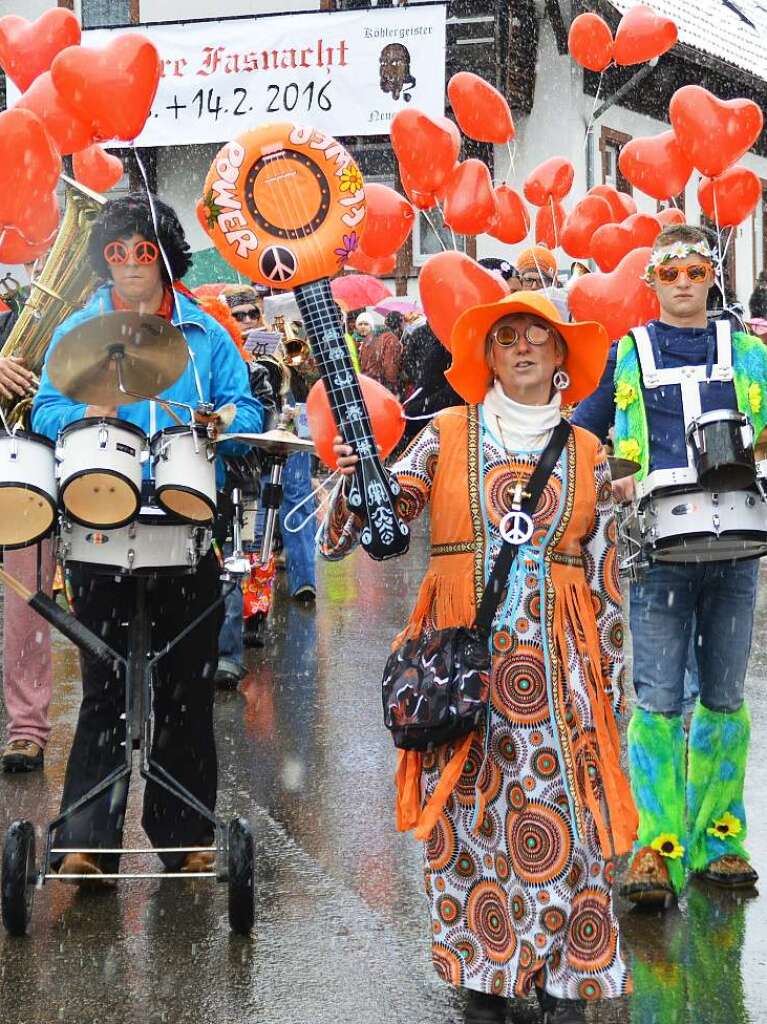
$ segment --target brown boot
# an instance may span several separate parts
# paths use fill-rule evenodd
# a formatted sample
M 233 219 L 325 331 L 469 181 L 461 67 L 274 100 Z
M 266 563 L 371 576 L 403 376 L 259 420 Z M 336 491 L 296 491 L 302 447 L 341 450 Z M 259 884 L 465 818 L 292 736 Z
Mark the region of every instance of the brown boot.
M 745 859 L 738 855 L 732 854 L 727 854 L 710 863 L 705 870 L 696 873 L 696 877 L 724 888 L 735 889 L 753 889 L 759 878 L 758 874 Z
M 620 891 L 622 896 L 637 904 L 667 907 L 675 900 L 675 894 L 670 881 L 667 867 L 661 854 L 649 847 L 642 847 L 635 855 Z
M 9 773 L 24 772 L 29 772 L 42 769 L 44 760 L 43 748 L 39 744 L 27 739 L 10 740 L 4 750 L 1 758 L 2 770 Z
M 101 881 L 100 877 L 103 873 L 96 860 L 94 855 L 86 853 L 69 853 L 63 859 L 59 867 L 58 873 L 62 881 L 78 885 L 86 885 Z M 75 877 L 77 876 L 89 876 L 87 877 Z M 66 876 L 76 876 L 70 878 Z

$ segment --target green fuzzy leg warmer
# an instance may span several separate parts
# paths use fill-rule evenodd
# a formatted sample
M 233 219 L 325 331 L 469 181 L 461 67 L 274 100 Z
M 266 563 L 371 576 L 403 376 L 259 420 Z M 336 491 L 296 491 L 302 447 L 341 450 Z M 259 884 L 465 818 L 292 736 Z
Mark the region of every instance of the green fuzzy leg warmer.
M 633 712 L 628 731 L 628 748 L 631 788 L 639 816 L 638 848 L 650 845 L 661 834 L 672 834 L 684 847 L 685 827 L 685 735 L 681 716 L 670 717 L 645 711 L 637 707 Z M 684 887 L 685 871 L 682 859 L 664 858 L 671 882 L 677 893 Z
M 744 782 L 750 735 L 750 715 L 745 704 L 735 713 L 720 713 L 709 710 L 699 702 L 696 706 L 690 730 L 687 793 L 689 842 L 688 863 L 692 871 L 704 870 L 711 862 L 726 854 L 736 854 L 748 860 L 743 844 L 746 837 L 746 815 L 743 800 Z M 742 828 L 737 836 L 714 837 L 706 831 L 727 812 L 738 820 Z

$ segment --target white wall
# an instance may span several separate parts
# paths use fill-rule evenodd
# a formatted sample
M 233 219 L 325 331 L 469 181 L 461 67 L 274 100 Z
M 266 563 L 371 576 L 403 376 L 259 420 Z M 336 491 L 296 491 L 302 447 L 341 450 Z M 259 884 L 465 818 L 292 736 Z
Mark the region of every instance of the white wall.
M 56 0 L 0 0 L 0 17 L 10 14 L 23 17 L 29 20 L 34 20 L 47 9 L 57 6 Z
M 229 0 L 214 5 L 208 0 L 140 0 L 140 21 L 145 22 L 203 19 L 246 15 L 282 13 L 293 13 L 305 11 L 317 11 L 320 7 L 320 0 Z

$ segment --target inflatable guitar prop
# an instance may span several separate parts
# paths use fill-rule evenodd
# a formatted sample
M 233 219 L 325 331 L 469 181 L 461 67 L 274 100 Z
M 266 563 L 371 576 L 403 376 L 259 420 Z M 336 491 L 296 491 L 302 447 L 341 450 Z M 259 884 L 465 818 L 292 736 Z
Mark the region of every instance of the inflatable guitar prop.
M 290 123 L 265 124 L 225 144 L 216 156 L 206 179 L 204 195 L 196 207 L 199 221 L 223 257 L 245 277 L 274 289 L 293 289 L 340 433 L 360 458 L 347 496 L 350 509 L 365 518 L 360 541 L 370 556 L 380 560 L 405 552 L 409 545 L 409 529 L 397 513 L 395 501 L 400 486 L 388 476 L 380 461 L 370 419 L 344 337 L 344 330 L 331 292 L 330 281 L 356 249 L 364 226 L 365 202 L 363 177 L 349 154 L 337 141 L 320 131 Z

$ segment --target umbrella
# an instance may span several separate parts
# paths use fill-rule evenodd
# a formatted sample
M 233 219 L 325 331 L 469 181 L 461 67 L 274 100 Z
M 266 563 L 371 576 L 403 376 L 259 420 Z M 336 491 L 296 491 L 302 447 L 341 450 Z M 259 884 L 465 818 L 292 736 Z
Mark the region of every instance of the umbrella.
M 420 307 L 417 303 L 396 297 L 384 299 L 375 306 L 376 311 L 383 314 L 394 312 L 400 313 L 403 315 L 414 312 L 421 312 Z
M 332 280 L 331 287 L 334 298 L 351 310 L 372 306 L 386 297 L 391 297 L 391 292 L 380 280 L 369 275 L 353 274 L 339 277 Z

